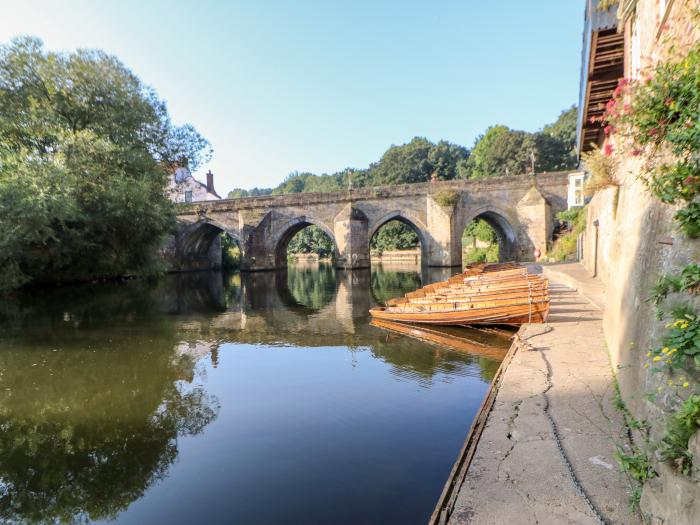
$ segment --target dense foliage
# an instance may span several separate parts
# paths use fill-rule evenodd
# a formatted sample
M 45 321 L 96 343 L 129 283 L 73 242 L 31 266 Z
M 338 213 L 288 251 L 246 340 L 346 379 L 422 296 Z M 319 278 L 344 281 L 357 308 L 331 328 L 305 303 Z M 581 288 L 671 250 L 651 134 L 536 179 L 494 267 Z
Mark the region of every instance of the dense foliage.
M 697 431 L 700 426 L 700 395 L 691 395 L 691 396 L 683 402 L 678 411 L 672 416 L 667 424 L 666 432 L 661 441 L 660 451 L 662 459 L 670 463 L 684 474 L 689 475 L 693 467 L 694 459 L 697 468 L 699 457 L 695 459 L 688 449 L 689 440 Z
M 421 182 L 426 182 L 432 180 L 450 180 L 458 177 L 458 168 L 469 155 L 469 151 L 464 147 L 442 141 L 435 144 L 424 138 L 417 137 L 408 143 L 400 146 L 393 146 L 389 148 L 378 162 L 371 165 L 368 171 L 368 185 L 388 185 Z
M 684 368 L 687 364 L 687 359 L 693 359 L 696 367 L 700 367 L 700 316 L 691 308 L 685 305 L 674 307 L 670 313 L 671 321 L 665 325 L 667 330 L 662 339 L 661 346 L 649 352 L 648 357 L 651 357 L 652 363 L 661 367 Z
M 414 249 L 419 246 L 419 239 L 414 229 L 410 226 L 398 220 L 393 220 L 388 222 L 376 232 L 370 241 L 370 246 L 371 250 L 381 253 L 385 251 Z
M 40 40 L 24 37 L 0 48 L 0 231 L 0 289 L 11 289 L 27 283 L 81 280 L 136 273 L 149 273 L 159 270 L 158 249 L 163 236 L 174 225 L 171 205 L 164 193 L 167 168 L 184 159 L 195 169 L 208 156 L 208 143 L 190 126 L 176 127 L 171 122 L 164 103 L 116 58 L 95 50 L 81 50 L 71 53 L 46 52 Z
M 227 234 L 222 232 L 220 235 L 221 250 L 222 258 L 221 265 L 223 269 L 232 270 L 236 270 L 240 268 L 241 262 L 241 251 L 238 243 Z
M 261 188 L 255 187 L 249 190 L 239 188 L 235 188 L 229 192 L 227 198 L 232 199 L 238 198 L 253 197 L 263 196 L 271 194 L 273 190 L 270 188 Z
M 676 215 L 681 230 L 691 238 L 700 237 L 700 161 L 700 118 L 700 46 L 695 46 L 681 61 L 660 63 L 645 80 L 630 82 L 624 78 L 616 89 L 615 96 L 608 104 L 604 118 L 608 124 L 605 128 L 606 133 L 614 135 L 618 148 L 635 155 L 644 155 L 646 162 L 645 168 L 650 189 L 662 202 L 683 206 Z M 606 153 L 614 155 L 614 148 L 609 144 Z
M 289 243 L 287 249 L 288 253 L 317 253 L 321 259 L 332 258 L 334 251 L 334 247 L 333 242 L 326 232 L 315 225 L 310 225 L 295 235 Z
M 587 208 L 585 207 L 576 207 L 557 214 L 557 217 L 564 229 L 560 235 L 554 242 L 552 248 L 548 253 L 548 256 L 556 261 L 564 261 L 570 256 L 576 253 L 578 235 L 584 231 L 586 226 Z
M 532 172 L 533 165 L 535 172 L 560 170 L 572 168 L 576 166 L 575 146 L 576 108 L 572 107 L 561 114 L 555 123 L 548 125 L 541 132 L 531 133 L 511 129 L 505 126 L 491 126 L 485 134 L 478 138 L 463 169 L 464 176 L 468 178 L 482 178 L 501 175 L 517 175 Z
M 482 219 L 475 219 L 465 229 L 462 236 L 463 260 L 466 263 L 479 262 L 499 262 L 499 247 L 496 233 L 492 226 L 486 221 Z

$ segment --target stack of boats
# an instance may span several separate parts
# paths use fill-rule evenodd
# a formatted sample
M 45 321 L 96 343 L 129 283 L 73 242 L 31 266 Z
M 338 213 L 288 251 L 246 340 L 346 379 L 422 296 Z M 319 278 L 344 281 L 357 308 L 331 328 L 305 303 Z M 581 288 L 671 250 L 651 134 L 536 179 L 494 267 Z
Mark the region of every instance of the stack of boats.
M 386 306 L 371 308 L 370 313 L 375 319 L 399 322 L 441 325 L 516 325 L 546 322 L 549 310 L 548 281 L 540 276 L 528 272 L 527 268 L 513 263 L 496 264 L 476 264 L 468 266 L 463 273 L 456 275 L 448 280 L 431 284 L 398 298 L 387 301 Z

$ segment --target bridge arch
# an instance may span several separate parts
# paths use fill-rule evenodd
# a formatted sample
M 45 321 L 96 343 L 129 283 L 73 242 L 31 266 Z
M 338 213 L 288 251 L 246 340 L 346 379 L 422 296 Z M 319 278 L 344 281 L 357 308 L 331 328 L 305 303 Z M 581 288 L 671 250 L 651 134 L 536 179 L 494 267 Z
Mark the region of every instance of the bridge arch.
M 219 242 L 219 234 L 225 233 L 240 246 L 240 241 L 237 234 L 231 231 L 224 225 L 215 220 L 205 219 L 184 226 L 177 235 L 177 257 L 181 264 L 181 269 L 189 270 L 208 269 L 221 265 L 221 247 Z
M 496 235 L 499 251 L 499 261 L 513 261 L 517 259 L 519 251 L 517 231 L 517 221 L 513 220 L 507 212 L 493 205 L 488 205 L 473 209 L 467 209 L 459 224 L 457 232 L 461 243 L 461 237 L 464 230 L 472 221 L 482 219 L 491 226 Z M 463 256 L 463 249 L 460 251 Z
M 322 222 L 306 215 L 302 215 L 291 219 L 276 228 L 276 232 L 272 237 L 271 242 L 271 246 L 274 251 L 275 267 L 280 268 L 287 268 L 287 250 L 289 243 L 297 233 L 309 226 L 316 226 L 328 235 L 333 244 L 333 256 L 337 261 L 338 255 L 338 249 L 336 240 L 332 230 Z
M 416 234 L 419 240 L 421 253 L 421 265 L 426 266 L 428 261 L 429 239 L 428 228 L 421 220 L 412 214 L 402 210 L 397 210 L 392 211 L 373 221 L 370 225 L 368 231 L 368 242 L 371 242 L 377 232 L 390 221 L 398 221 L 410 227 Z

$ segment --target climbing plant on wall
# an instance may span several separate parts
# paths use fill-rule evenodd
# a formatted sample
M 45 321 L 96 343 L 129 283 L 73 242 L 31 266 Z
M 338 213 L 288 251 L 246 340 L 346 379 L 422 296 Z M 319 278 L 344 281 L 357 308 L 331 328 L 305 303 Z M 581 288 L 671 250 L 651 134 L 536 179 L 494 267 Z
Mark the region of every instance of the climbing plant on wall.
M 674 217 L 681 232 L 691 240 L 700 236 L 700 43 L 681 58 L 660 63 L 644 78 L 632 81 L 622 79 L 607 106 L 603 117 L 604 131 L 610 138 L 602 152 L 609 157 L 639 157 L 642 176 L 652 194 L 662 202 L 678 206 Z M 691 377 L 697 379 L 700 368 L 700 313 L 692 296 L 697 294 L 700 286 L 700 267 L 692 262 L 678 274 L 661 276 L 652 288 L 649 300 L 655 304 L 658 319 L 666 318 L 665 328 L 659 342 L 647 352 L 647 361 L 644 366 L 654 372 L 667 374 L 656 391 L 648 394 L 651 400 L 661 391 L 676 390 L 676 410 L 668 419 L 663 437 L 648 448 L 656 451 L 658 459 L 670 464 L 680 472 L 687 475 L 700 466 L 700 459 L 696 458 L 695 463 L 688 449 L 690 437 L 700 430 L 700 395 L 686 393 L 691 385 Z M 666 307 L 666 296 L 672 292 L 684 295 L 674 298 L 675 305 Z
M 606 134 L 615 136 L 615 147 L 645 159 L 644 169 L 650 190 L 663 202 L 682 206 L 675 216 L 681 230 L 690 238 L 700 238 L 700 118 L 700 45 L 696 45 L 683 59 L 673 62 L 660 63 L 646 78 L 630 82 L 626 79 L 621 80 L 615 92 L 614 98 L 609 101 L 603 118 L 607 124 L 604 129 Z M 609 143 L 604 152 L 609 155 L 614 154 L 614 147 Z

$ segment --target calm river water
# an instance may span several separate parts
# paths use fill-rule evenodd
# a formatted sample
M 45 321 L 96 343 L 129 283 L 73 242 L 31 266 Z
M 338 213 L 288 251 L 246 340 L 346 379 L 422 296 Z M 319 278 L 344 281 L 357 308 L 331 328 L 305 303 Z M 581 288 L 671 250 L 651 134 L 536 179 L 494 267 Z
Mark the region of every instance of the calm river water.
M 347 273 L 319 266 L 290 268 L 287 272 L 244 274 L 202 273 L 170 276 L 157 283 L 132 282 L 68 287 L 34 293 L 0 304 L 0 523 L 88 522 L 205 524 L 426 523 L 499 361 L 495 358 L 459 353 L 369 326 L 368 309 L 379 302 L 446 275 L 384 269 Z M 507 347 L 505 338 L 494 337 L 492 344 Z

